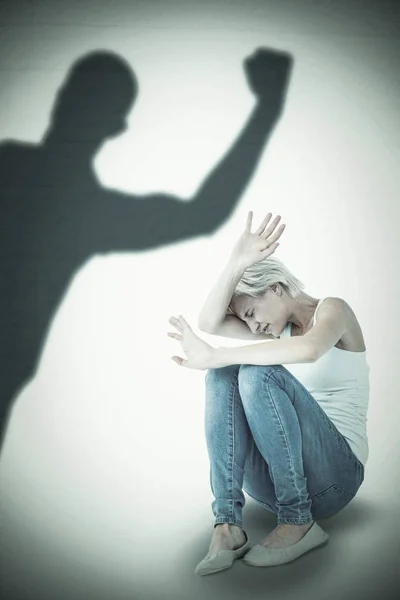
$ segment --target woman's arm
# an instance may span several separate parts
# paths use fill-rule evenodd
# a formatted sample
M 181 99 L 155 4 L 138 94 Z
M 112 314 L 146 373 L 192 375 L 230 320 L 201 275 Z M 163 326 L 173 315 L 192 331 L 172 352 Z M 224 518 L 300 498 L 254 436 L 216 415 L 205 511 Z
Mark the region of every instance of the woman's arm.
M 320 307 L 318 313 L 318 320 L 309 332 L 302 336 L 298 336 L 276 340 L 272 342 L 261 343 L 239 347 L 224 347 L 214 348 L 212 362 L 214 369 L 235 364 L 271 365 L 278 364 L 308 363 L 315 362 L 338 342 L 346 331 L 348 323 L 348 313 L 345 301 L 339 298 L 328 298 Z
M 271 365 L 285 363 L 314 362 L 315 358 L 312 354 L 313 347 L 311 342 L 306 340 L 306 336 L 291 338 L 275 341 L 256 344 L 248 346 L 228 348 L 224 347 L 213 347 L 197 336 L 181 314 L 179 318 L 171 316 L 168 322 L 176 328 L 177 332 L 168 332 L 168 336 L 175 338 L 181 343 L 182 349 L 187 355 L 187 359 L 176 355 L 170 357 L 178 364 L 189 368 L 202 369 L 218 368 L 230 365 L 238 364 Z
M 216 283 L 209 294 L 200 314 L 198 321 L 198 326 L 200 330 L 213 335 L 229 338 L 249 340 L 254 341 L 276 339 L 272 334 L 260 333 L 253 333 L 245 322 L 232 313 L 229 304 L 233 293 L 243 273 L 244 269 L 238 267 L 234 260 L 229 259 Z
M 262 333 L 253 333 L 246 323 L 235 315 L 227 314 L 221 323 L 213 329 L 211 335 L 243 340 L 256 341 L 263 341 L 277 339 L 272 334 Z M 210 332 L 203 329 L 203 331 Z
M 235 244 L 227 263 L 223 271 L 208 296 L 198 318 L 198 328 L 208 333 L 220 335 L 227 337 L 237 337 L 249 339 L 248 328 L 237 316 L 227 316 L 228 306 L 235 289 L 247 267 L 273 254 L 279 244 L 276 243 L 283 232 L 285 225 L 277 226 L 281 218 L 278 214 L 267 228 L 267 226 L 272 217 L 272 213 L 268 213 L 254 233 L 251 230 L 253 214 L 250 210 L 247 216 L 245 229 Z M 264 339 L 273 338 L 273 336 L 252 334 L 251 339 Z
M 267 365 L 273 365 L 297 363 L 306 363 L 315 362 L 314 348 L 313 343 L 306 339 L 306 336 L 296 336 L 298 337 L 287 338 L 239 347 L 219 347 L 213 349 L 212 368 L 220 368 L 226 366 L 238 364 Z
M 208 295 L 204 305 L 200 313 L 198 320 L 198 327 L 202 330 L 208 333 L 214 333 L 224 320 L 227 314 L 229 303 L 232 297 L 233 293 L 243 274 L 245 268 L 241 268 L 234 259 L 230 257 L 221 274 Z

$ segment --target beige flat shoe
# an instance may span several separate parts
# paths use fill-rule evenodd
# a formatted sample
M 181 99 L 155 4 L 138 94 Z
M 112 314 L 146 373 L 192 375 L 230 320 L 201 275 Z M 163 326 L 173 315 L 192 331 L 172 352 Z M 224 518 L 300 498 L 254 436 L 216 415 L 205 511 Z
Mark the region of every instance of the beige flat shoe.
M 245 557 L 244 562 L 249 565 L 254 566 L 275 566 L 293 561 L 309 550 L 313 548 L 321 545 L 328 541 L 329 536 L 315 521 L 305 535 L 295 544 L 286 548 L 269 548 L 258 544 L 252 547 Z
M 249 551 L 251 546 L 246 533 L 244 532 L 246 537 L 246 541 L 244 545 L 237 549 L 233 550 L 222 550 L 212 554 L 207 554 L 205 558 L 196 566 L 195 574 L 202 575 L 206 575 L 214 573 L 231 567 L 235 559 L 238 559 L 242 557 Z

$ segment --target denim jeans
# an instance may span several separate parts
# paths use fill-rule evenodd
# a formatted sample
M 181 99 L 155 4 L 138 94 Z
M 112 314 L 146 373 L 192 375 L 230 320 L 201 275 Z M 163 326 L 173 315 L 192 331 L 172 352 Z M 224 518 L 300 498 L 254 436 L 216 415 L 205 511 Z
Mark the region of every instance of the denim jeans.
M 210 486 L 215 499 L 212 503 L 212 510 L 215 518 L 214 527 L 220 523 L 231 523 L 242 527 L 242 512 L 245 502 L 244 491 L 265 509 L 277 515 L 277 523 L 304 524 L 319 519 L 329 518 L 345 507 L 356 494 L 364 479 L 364 466 L 357 458 L 346 440 L 306 388 L 283 366 L 230 365 L 225 367 L 208 370 L 205 377 L 206 396 L 205 407 L 205 429 L 207 449 L 210 461 Z

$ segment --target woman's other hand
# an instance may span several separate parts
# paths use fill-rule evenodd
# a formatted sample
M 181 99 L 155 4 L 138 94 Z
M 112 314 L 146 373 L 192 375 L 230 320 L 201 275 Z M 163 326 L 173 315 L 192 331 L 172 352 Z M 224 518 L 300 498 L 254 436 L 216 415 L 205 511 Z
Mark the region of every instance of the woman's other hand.
M 254 233 L 251 232 L 253 213 L 251 210 L 248 214 L 245 229 L 233 248 L 231 258 L 239 268 L 244 269 L 252 265 L 273 254 L 276 249 L 279 245 L 277 242 L 286 227 L 282 223 L 277 229 L 277 226 L 281 218 L 278 214 L 267 228 L 273 214 L 268 213 Z
M 213 367 L 213 358 L 215 348 L 211 346 L 195 334 L 181 314 L 178 318 L 171 316 L 168 322 L 176 328 L 179 333 L 168 332 L 168 336 L 177 339 L 181 344 L 183 350 L 187 356 L 187 360 L 175 355 L 170 358 L 179 365 L 194 369 L 205 370 Z

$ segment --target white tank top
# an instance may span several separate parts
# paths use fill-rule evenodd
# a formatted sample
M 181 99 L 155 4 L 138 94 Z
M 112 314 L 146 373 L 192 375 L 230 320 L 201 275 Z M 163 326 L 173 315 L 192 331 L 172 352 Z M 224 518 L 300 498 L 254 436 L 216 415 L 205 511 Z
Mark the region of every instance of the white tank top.
M 369 451 L 367 435 L 367 413 L 369 402 L 369 373 L 370 369 L 366 357 L 366 351 L 356 352 L 339 349 L 335 345 L 314 363 L 306 363 L 284 364 L 283 366 L 295 376 L 311 394 L 345 438 L 356 456 L 364 466 L 367 462 Z M 280 337 L 291 337 L 291 323 L 290 321 L 286 326 Z M 324 299 L 318 302 L 314 316 L 313 325 L 315 325 L 318 308 Z

